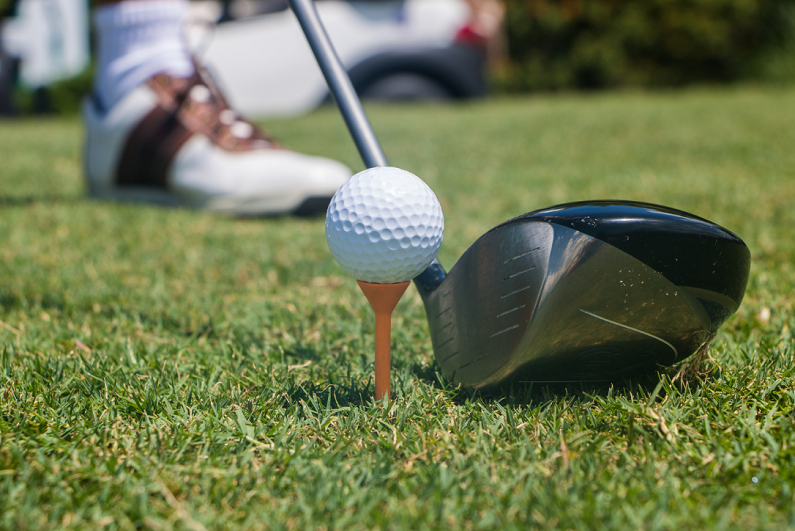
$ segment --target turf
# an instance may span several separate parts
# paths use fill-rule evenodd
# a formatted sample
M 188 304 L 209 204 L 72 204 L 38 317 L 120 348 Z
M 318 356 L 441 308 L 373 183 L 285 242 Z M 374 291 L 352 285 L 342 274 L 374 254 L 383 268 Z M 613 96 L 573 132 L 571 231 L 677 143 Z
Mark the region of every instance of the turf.
M 421 303 L 412 287 L 396 309 L 393 336 L 393 404 L 372 402 L 373 321 L 364 297 L 332 258 L 324 242 L 322 219 L 230 219 L 193 211 L 95 202 L 85 199 L 80 170 L 81 129 L 79 119 L 0 121 L 0 529 L 582 529 L 782 529 L 795 527 L 795 372 L 794 363 L 795 89 L 746 87 L 733 89 L 504 99 L 454 106 L 369 106 L 368 110 L 391 162 L 423 177 L 437 193 L 445 210 L 447 234 L 439 257 L 449 268 L 471 242 L 492 226 L 521 213 L 564 201 L 606 198 L 652 201 L 691 211 L 730 228 L 747 241 L 753 256 L 751 279 L 743 307 L 722 328 L 698 377 L 674 381 L 674 372 L 613 385 L 513 386 L 485 396 L 450 387 L 437 373 Z M 358 169 L 362 166 L 335 110 L 323 109 L 301 119 L 270 121 L 269 129 L 295 149 L 336 157 Z

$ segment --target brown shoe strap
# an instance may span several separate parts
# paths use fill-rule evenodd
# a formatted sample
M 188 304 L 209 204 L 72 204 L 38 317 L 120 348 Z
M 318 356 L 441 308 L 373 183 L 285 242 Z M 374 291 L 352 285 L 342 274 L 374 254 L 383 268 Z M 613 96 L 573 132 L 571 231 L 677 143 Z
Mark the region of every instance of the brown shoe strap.
M 280 145 L 252 123 L 243 119 L 230 109 L 225 99 L 207 74 L 197 66 L 195 74 L 189 78 L 175 78 L 165 74 L 159 74 L 147 81 L 147 86 L 157 95 L 158 103 L 135 128 L 128 139 L 122 154 L 117 171 L 117 185 L 122 186 L 140 186 L 167 187 L 167 176 L 169 168 L 180 148 L 197 133 L 205 136 L 216 146 L 229 152 L 243 152 L 261 149 L 281 149 Z

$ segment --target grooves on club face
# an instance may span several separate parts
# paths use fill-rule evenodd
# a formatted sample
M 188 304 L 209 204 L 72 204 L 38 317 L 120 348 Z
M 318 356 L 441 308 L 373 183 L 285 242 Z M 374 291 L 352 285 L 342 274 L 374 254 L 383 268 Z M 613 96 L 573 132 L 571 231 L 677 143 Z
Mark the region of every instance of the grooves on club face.
M 497 226 L 474 243 L 447 275 L 437 262 L 415 280 L 427 312 L 435 356 L 446 378 L 472 388 L 490 388 L 512 378 L 530 381 L 607 381 L 679 362 L 697 351 L 742 302 L 750 267 L 750 253 L 742 240 L 724 228 L 685 212 L 650 204 L 616 201 L 571 203 L 529 213 Z

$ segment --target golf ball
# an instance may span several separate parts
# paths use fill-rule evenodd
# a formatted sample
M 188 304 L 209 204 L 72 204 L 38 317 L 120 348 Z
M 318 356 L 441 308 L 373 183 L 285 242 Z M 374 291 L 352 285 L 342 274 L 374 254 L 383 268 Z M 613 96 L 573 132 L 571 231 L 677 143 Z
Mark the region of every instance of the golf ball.
M 423 271 L 435 258 L 443 238 L 444 224 L 441 206 L 431 189 L 418 177 L 406 171 L 392 167 L 377 167 L 358 173 L 340 187 L 332 199 L 327 212 L 325 227 L 327 242 L 332 253 L 343 268 L 356 279 L 376 283 L 394 283 L 411 279 Z

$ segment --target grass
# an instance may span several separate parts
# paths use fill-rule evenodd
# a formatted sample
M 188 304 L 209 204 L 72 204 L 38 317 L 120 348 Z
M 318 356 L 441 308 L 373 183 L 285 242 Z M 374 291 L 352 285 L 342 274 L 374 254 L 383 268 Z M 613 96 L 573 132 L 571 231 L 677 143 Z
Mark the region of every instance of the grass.
M 193 211 L 95 202 L 85 199 L 80 168 L 81 133 L 79 119 L 0 122 L 0 523 L 2 529 L 489 529 L 783 529 L 795 527 L 795 269 L 795 89 L 742 88 L 649 94 L 635 93 L 507 99 L 457 106 L 368 107 L 391 162 L 423 177 L 440 196 L 448 229 L 439 259 L 449 267 L 481 233 L 510 217 L 559 202 L 607 197 L 651 201 L 691 211 L 724 225 L 743 237 L 753 252 L 752 274 L 744 304 L 719 332 L 700 380 L 672 383 L 673 373 L 617 385 L 515 386 L 484 396 L 449 387 L 437 375 L 421 302 L 412 287 L 394 312 L 392 405 L 372 403 L 372 316 L 365 300 L 325 248 L 322 219 L 230 219 Z M 297 150 L 337 157 L 356 168 L 362 167 L 335 111 L 326 108 L 303 118 L 270 122 L 269 129 Z

